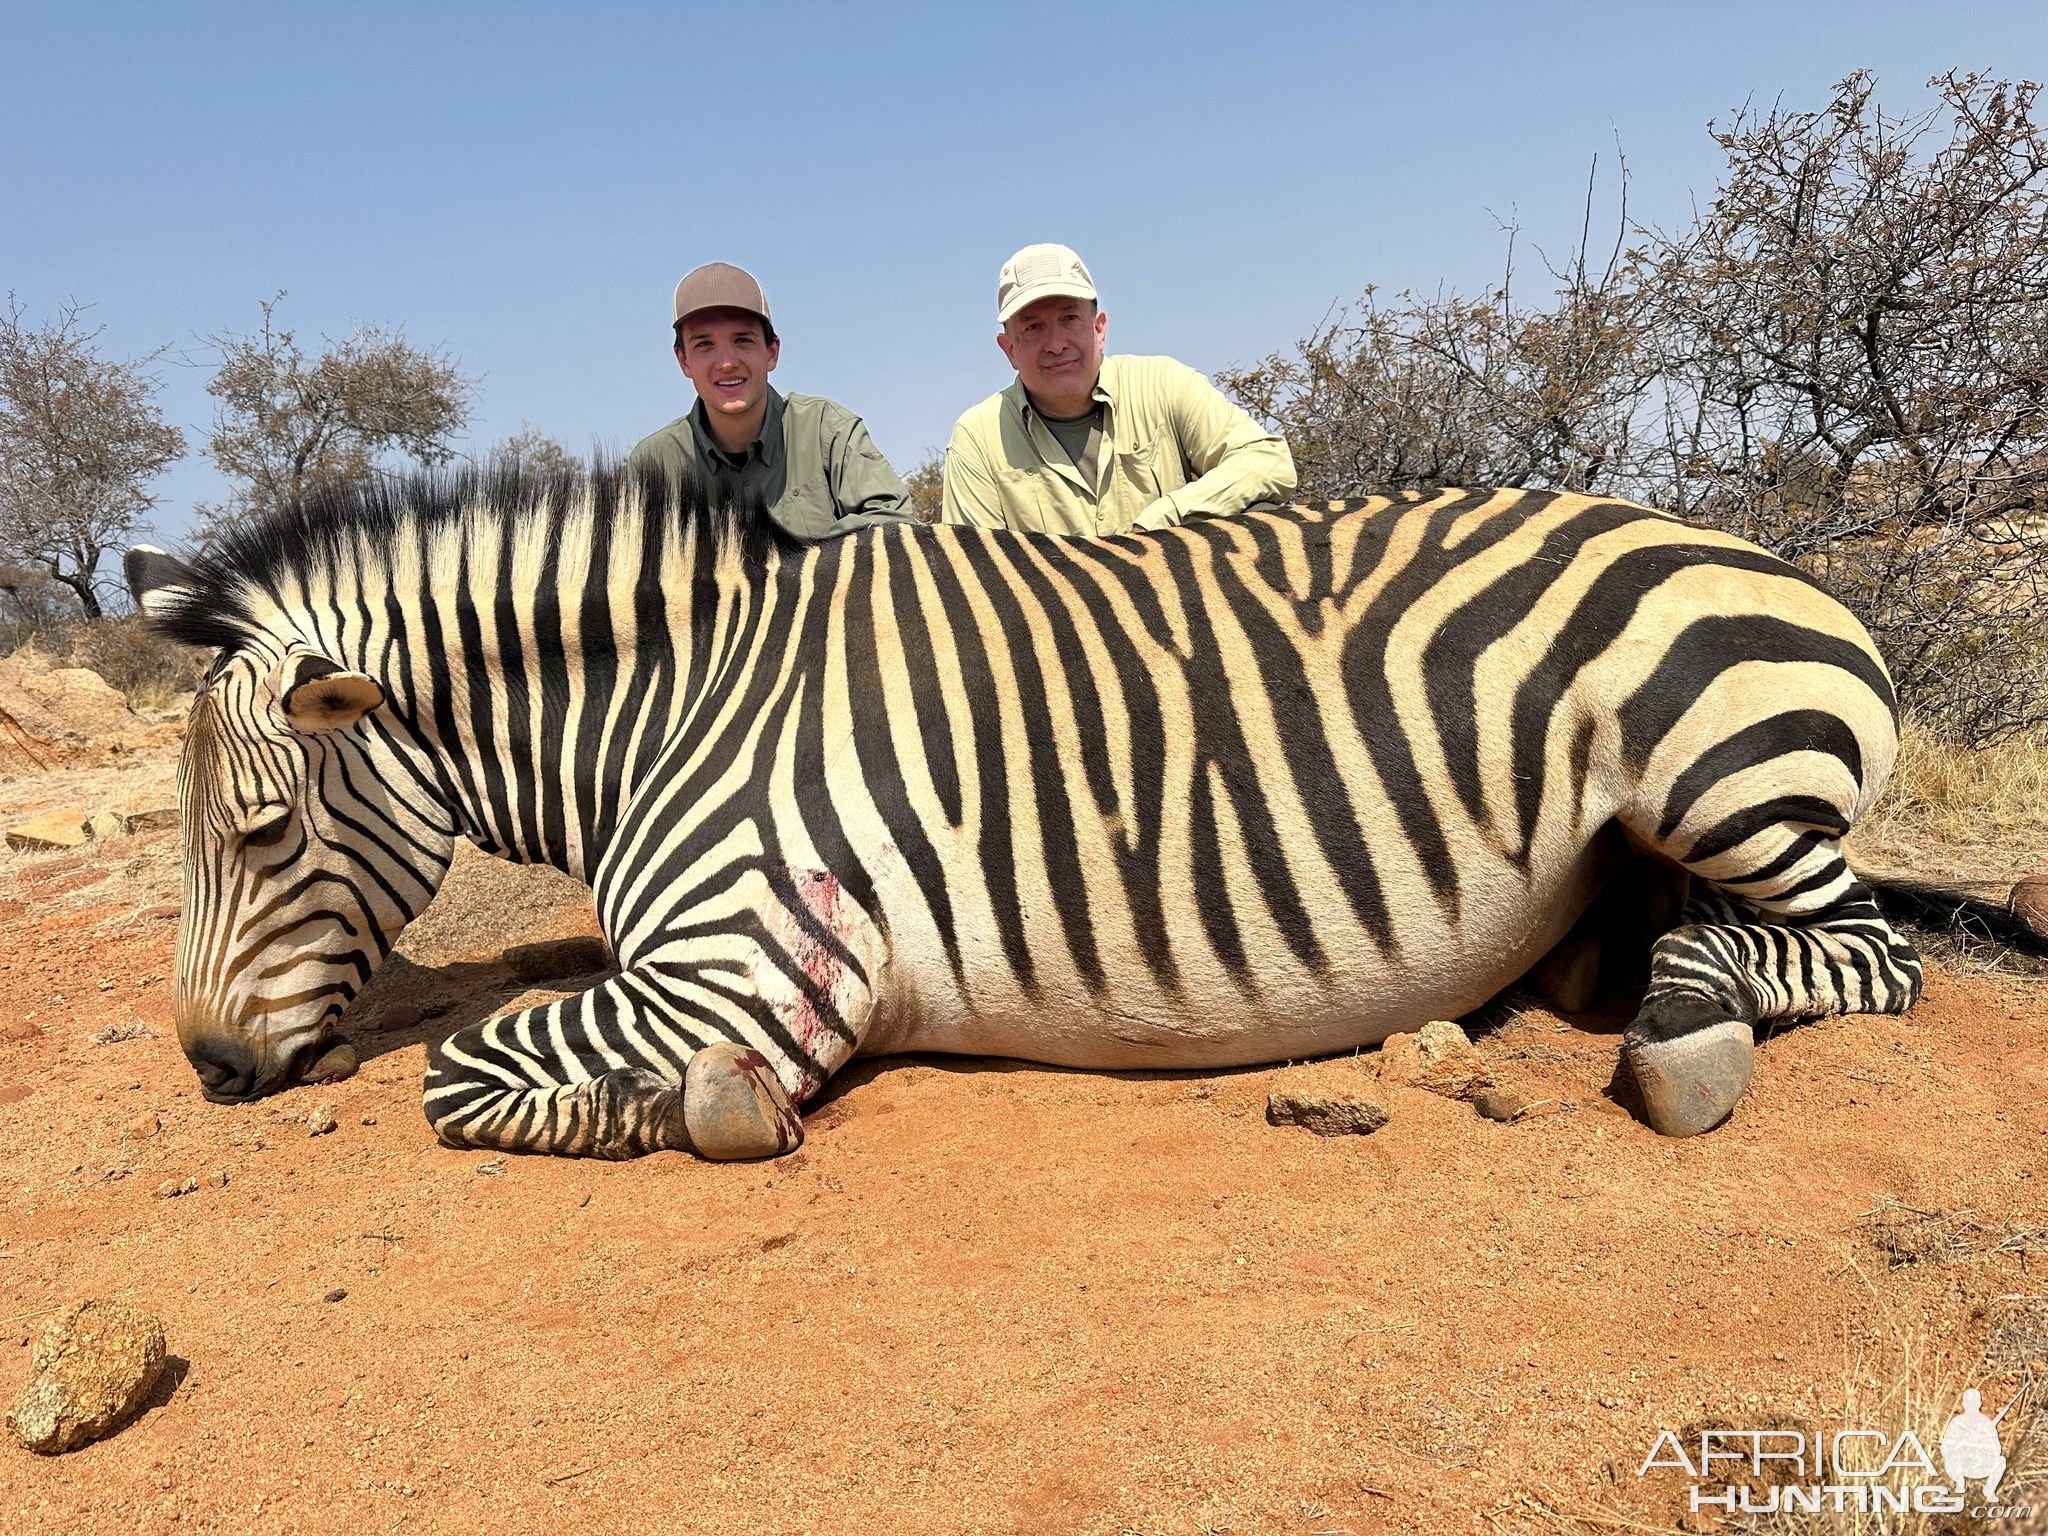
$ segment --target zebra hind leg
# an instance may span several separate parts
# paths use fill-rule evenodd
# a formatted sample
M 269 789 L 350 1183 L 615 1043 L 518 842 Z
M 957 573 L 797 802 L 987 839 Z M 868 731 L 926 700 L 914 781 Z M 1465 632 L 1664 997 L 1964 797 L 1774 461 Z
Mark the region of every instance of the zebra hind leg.
M 1871 894 L 1850 872 L 1833 837 L 1789 826 L 1749 844 L 1748 879 L 1730 879 L 1725 868 L 1696 886 L 1684 925 L 1661 937 L 1652 950 L 1651 976 L 1642 1007 L 1624 1037 L 1623 1054 L 1642 1096 L 1645 1117 L 1660 1134 L 1681 1138 L 1710 1130 L 1726 1119 L 1752 1078 L 1755 1024 L 1856 1012 L 1903 1013 L 1920 995 L 1921 965 L 1913 947 L 1882 917 Z M 1725 856 L 1691 862 L 1714 865 L 1726 865 Z

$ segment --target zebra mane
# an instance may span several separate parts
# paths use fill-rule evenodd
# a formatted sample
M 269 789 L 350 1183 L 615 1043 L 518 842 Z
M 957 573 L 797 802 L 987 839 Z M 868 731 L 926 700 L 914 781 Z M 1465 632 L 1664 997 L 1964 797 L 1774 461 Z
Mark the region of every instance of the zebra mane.
M 152 628 L 183 644 L 226 651 L 241 645 L 255 626 L 258 600 L 307 579 L 384 554 L 387 566 L 402 542 L 490 522 L 509 534 L 537 521 L 559 530 L 573 519 L 605 520 L 624 515 L 696 529 L 712 553 L 736 551 L 746 566 L 760 565 L 775 551 L 796 552 L 810 547 L 776 523 L 756 497 L 738 501 L 696 475 L 673 477 L 658 467 L 636 468 L 601 460 L 590 469 L 538 469 L 503 460 L 451 470 L 420 471 L 317 492 L 300 507 L 281 509 L 231 525 L 189 560 L 189 579 L 151 617 Z

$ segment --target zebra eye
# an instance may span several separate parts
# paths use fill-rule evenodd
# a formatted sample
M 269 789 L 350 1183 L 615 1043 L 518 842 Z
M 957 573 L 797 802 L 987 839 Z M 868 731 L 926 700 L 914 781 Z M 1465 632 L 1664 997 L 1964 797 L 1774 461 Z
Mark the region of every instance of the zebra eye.
M 282 806 L 263 807 L 250 815 L 244 822 L 241 837 L 245 846 L 264 848 L 274 846 L 281 840 L 289 826 L 291 818 L 289 808 Z

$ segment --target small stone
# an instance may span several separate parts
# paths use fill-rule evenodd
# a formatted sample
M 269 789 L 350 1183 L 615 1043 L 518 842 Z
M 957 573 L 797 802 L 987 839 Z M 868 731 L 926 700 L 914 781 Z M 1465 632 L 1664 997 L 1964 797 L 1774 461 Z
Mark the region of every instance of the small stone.
M 492 1176 L 503 1175 L 505 1168 L 505 1158 L 501 1156 L 487 1161 L 477 1166 L 476 1171 L 479 1175 Z
M 1453 1099 L 1468 1099 L 1479 1089 L 1495 1085 L 1491 1072 L 1458 1025 L 1447 1021 L 1431 1021 L 1423 1026 L 1417 1037 L 1418 1071 L 1413 1084 Z
M 167 1179 L 157 1186 L 154 1193 L 157 1198 L 166 1199 L 176 1198 L 185 1192 L 177 1179 Z
M 119 816 L 129 834 L 177 828 L 180 820 L 179 811 L 174 803 L 156 803 L 147 805 L 125 807 L 113 813 Z
M 189 1175 L 180 1183 L 179 1194 L 188 1194 L 197 1192 L 200 1186 L 196 1175 Z
M 338 1123 L 329 1105 L 323 1103 L 316 1106 L 308 1116 L 307 1127 L 309 1136 L 320 1136 L 334 1132 L 337 1128 Z
M 26 1019 L 11 1019 L 0 1022 L 0 1041 L 9 1042 L 18 1042 L 36 1039 L 43 1033 L 41 1027 Z
M 600 937 L 581 936 L 513 946 L 503 952 L 503 962 L 515 978 L 528 982 L 582 975 L 612 968 L 613 957 L 607 944 Z
M 229 1171 L 224 1168 L 218 1168 L 209 1175 L 208 1182 L 216 1188 L 226 1188 L 230 1181 Z
M 349 1292 L 344 1288 L 336 1288 L 327 1292 L 323 1298 L 326 1303 L 337 1303 L 345 1299 Z
M 361 1117 L 360 1123 L 367 1128 L 378 1124 L 376 1115 L 366 1114 Z
M 1478 1089 L 1472 1096 L 1472 1102 L 1479 1113 L 1487 1119 L 1504 1123 L 1513 1121 L 1527 1106 L 1527 1099 L 1519 1090 L 1504 1087 Z
M 5 829 L 4 838 L 8 847 L 20 851 L 39 851 L 83 846 L 88 840 L 86 812 L 80 807 L 68 807 L 45 812 Z
M 154 1111 L 146 1111 L 126 1124 L 122 1133 L 125 1138 L 131 1140 L 145 1140 L 155 1136 L 161 1129 L 160 1119 Z
M 1269 1094 L 1266 1116 L 1269 1123 L 1278 1126 L 1299 1126 L 1321 1136 L 1368 1134 L 1384 1126 L 1390 1117 L 1384 1105 L 1360 1095 L 1333 1097 L 1301 1091 L 1279 1090 Z
M 2019 881 L 2013 887 L 2010 900 L 2010 908 L 2017 917 L 2037 934 L 2048 937 L 2048 874 L 2030 876 Z
M 94 1298 L 68 1308 L 44 1326 L 34 1345 L 29 1379 L 7 1419 L 23 1445 L 37 1454 L 59 1454 L 109 1435 L 133 1418 L 147 1400 L 167 1357 L 162 1323 L 144 1311 L 117 1301 Z
M 110 840 L 128 835 L 127 825 L 121 817 L 110 811 L 103 810 L 93 813 L 87 824 L 88 835 L 95 841 Z

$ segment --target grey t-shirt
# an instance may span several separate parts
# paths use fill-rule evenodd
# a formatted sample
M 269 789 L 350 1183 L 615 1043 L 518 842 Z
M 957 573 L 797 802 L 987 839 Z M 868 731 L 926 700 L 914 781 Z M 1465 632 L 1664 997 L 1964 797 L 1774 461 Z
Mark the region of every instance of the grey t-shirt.
M 1092 411 L 1078 418 L 1059 419 L 1040 414 L 1040 419 L 1065 451 L 1075 467 L 1092 488 L 1098 481 L 1097 464 L 1102 434 L 1103 408 L 1098 404 Z

